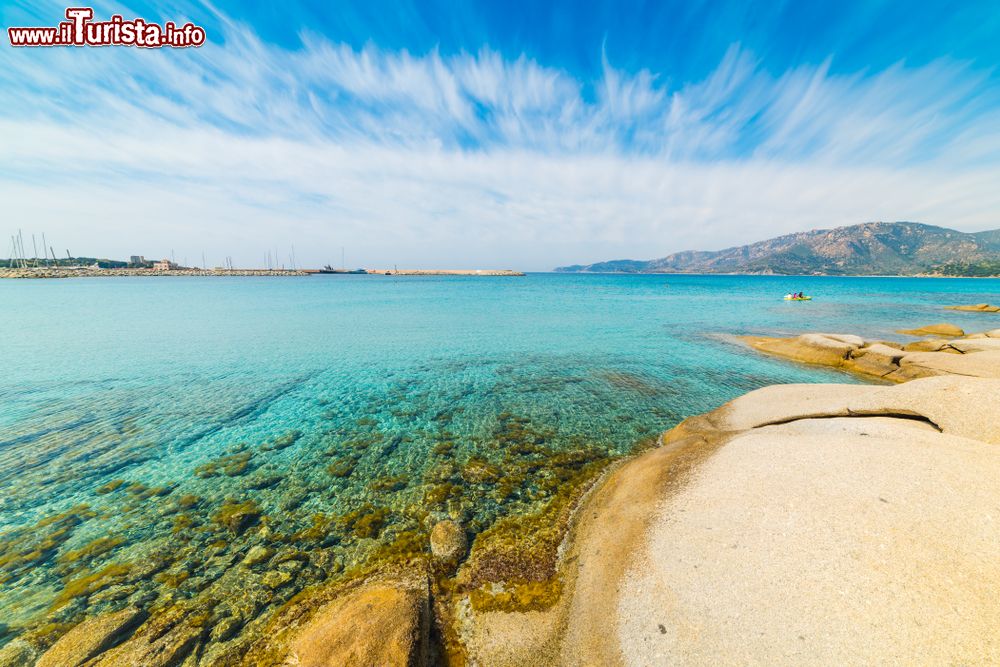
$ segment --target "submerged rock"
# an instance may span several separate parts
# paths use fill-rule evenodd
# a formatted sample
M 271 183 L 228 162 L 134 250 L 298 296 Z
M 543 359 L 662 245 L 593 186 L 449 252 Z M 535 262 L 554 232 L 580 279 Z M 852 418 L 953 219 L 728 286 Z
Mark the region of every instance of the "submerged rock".
M 946 323 L 939 323 L 908 330 L 899 330 L 898 333 L 920 337 L 929 336 L 949 338 L 955 338 L 964 336 L 964 330 L 954 325 Z
M 224 642 L 234 637 L 242 626 L 240 619 L 233 617 L 226 617 L 219 621 L 212 629 L 210 633 L 211 640 L 217 642 Z
M 20 667 L 33 664 L 37 656 L 37 651 L 31 644 L 20 638 L 16 638 L 0 648 L 0 667 Z
M 89 601 L 90 605 L 118 601 L 130 597 L 135 591 L 134 586 L 119 585 L 115 585 L 91 595 Z
M 491 482 L 499 478 L 501 474 L 499 467 L 478 456 L 472 456 L 463 467 L 461 473 L 462 478 L 469 483 L 475 484 Z
M 84 621 L 73 628 L 44 653 L 36 663 L 37 667 L 76 667 L 83 664 L 124 640 L 146 619 L 146 613 L 138 608 L 130 607 L 118 612 L 98 616 Z
M 982 303 L 980 304 L 966 305 L 948 306 L 945 309 L 968 312 L 978 312 L 993 313 L 1000 312 L 1000 307 L 991 305 L 986 303 Z
M 96 662 L 92 663 L 96 667 L 135 667 L 139 665 L 154 667 L 180 664 L 197 646 L 203 633 L 202 629 L 185 626 L 171 631 L 165 636 L 155 639 L 151 635 L 131 640 L 99 656 Z
M 238 502 L 227 500 L 213 517 L 215 522 L 224 526 L 236 534 L 240 534 L 258 521 L 261 515 L 260 509 L 253 500 Z
M 298 430 L 293 430 L 273 440 L 271 443 L 264 445 L 262 449 L 266 451 L 271 450 L 282 450 L 296 443 L 303 435 L 302 431 Z
M 293 577 L 292 574 L 282 570 L 273 570 L 266 572 L 262 579 L 262 583 L 270 589 L 276 589 L 290 582 Z
M 246 567 L 251 567 L 257 564 L 261 563 L 270 559 L 274 553 L 274 549 L 260 545 L 256 545 L 249 550 L 246 555 L 241 564 Z
M 430 535 L 430 545 L 433 556 L 441 561 L 453 563 L 461 559 L 467 553 L 468 543 L 464 529 L 456 522 L 449 520 L 442 520 L 435 524 Z

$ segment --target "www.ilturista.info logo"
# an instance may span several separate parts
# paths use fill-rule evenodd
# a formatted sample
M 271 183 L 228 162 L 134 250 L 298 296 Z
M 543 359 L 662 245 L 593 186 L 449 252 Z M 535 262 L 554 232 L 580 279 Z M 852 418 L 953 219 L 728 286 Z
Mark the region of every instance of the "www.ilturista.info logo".
M 189 22 L 179 27 L 173 22 L 166 22 L 163 26 L 140 19 L 124 20 L 121 15 L 114 15 L 107 21 L 92 21 L 94 14 L 93 9 L 88 7 L 72 7 L 65 10 L 67 20 L 54 27 L 11 27 L 7 29 L 10 45 L 17 47 L 93 46 L 133 46 L 145 48 L 176 47 L 200 47 L 206 40 L 205 29 Z

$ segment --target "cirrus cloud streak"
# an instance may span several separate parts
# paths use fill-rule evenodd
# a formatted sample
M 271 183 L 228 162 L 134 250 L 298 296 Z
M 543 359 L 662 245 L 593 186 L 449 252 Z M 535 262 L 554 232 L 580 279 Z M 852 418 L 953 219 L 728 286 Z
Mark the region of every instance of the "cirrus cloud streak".
M 248 27 L 225 18 L 222 38 L 199 50 L 146 52 L 133 49 L 0 50 L 0 197 L 16 226 L 45 231 L 80 254 L 209 254 L 212 264 L 231 254 L 242 264 L 258 264 L 266 249 L 296 244 L 301 263 L 322 264 L 346 244 L 359 265 L 506 266 L 533 269 L 619 257 L 648 258 L 687 248 L 717 248 L 802 229 L 881 219 L 907 219 L 971 230 L 996 227 L 1000 201 L 1000 105 L 984 74 L 963 63 L 940 60 L 915 69 L 900 63 L 881 71 L 831 74 L 830 60 L 773 74 L 736 43 L 704 80 L 672 84 L 668 72 L 621 71 L 605 58 L 600 80 L 580 81 L 564 70 L 490 50 L 456 54 L 391 52 L 369 45 L 359 50 L 305 32 L 294 50 L 265 43 Z

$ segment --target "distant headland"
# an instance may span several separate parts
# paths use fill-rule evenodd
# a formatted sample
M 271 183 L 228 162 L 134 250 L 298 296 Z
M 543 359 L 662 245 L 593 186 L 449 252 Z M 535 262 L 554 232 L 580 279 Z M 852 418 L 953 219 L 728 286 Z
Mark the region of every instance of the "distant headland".
M 575 265 L 556 268 L 557 272 L 582 273 L 674 273 L 875 276 L 946 276 L 991 277 L 1000 276 L 1000 230 L 969 233 L 913 222 L 870 222 L 856 225 L 791 234 L 747 245 L 715 251 L 686 251 L 651 260 L 614 260 L 585 265 Z

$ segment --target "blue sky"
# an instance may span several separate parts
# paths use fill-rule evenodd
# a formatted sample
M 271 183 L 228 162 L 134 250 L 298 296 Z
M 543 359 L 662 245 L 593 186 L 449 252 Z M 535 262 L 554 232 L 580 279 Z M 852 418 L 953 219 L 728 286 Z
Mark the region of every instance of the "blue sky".
M 996 3 L 812 2 L 369 2 L 331 3 L 169 3 L 97 4 L 95 15 L 195 22 L 208 30 L 209 43 L 200 49 L 147 51 L 123 47 L 37 50 L 0 45 L 0 201 L 4 202 L 5 237 L 19 228 L 47 236 L 77 254 L 175 256 L 217 264 L 228 254 L 240 265 L 260 264 L 268 249 L 286 257 L 293 243 L 301 264 L 335 262 L 346 245 L 350 265 L 549 268 L 561 264 L 622 257 L 649 258 L 689 248 L 715 249 L 799 230 L 877 220 L 914 220 L 972 231 L 1000 227 L 1000 10 Z M 27 2 L 0 5 L 1 25 L 55 25 L 65 5 Z

